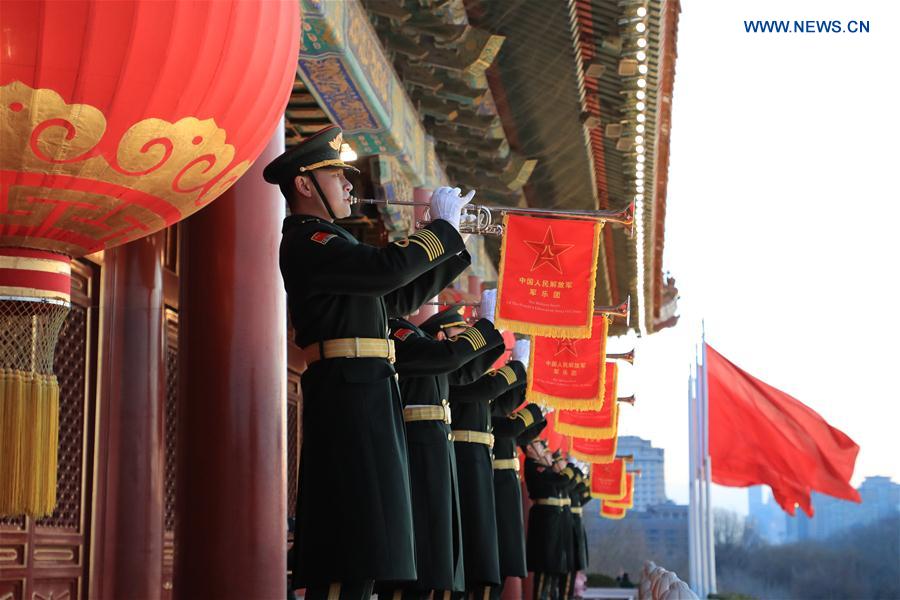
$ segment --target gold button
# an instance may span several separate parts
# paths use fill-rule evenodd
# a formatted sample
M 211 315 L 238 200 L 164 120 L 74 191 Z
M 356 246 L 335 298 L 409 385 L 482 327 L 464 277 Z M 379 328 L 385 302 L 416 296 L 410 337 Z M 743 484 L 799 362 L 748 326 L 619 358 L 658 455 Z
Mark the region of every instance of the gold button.
M 447 399 L 442 399 L 442 401 L 441 401 L 443 406 L 446 406 L 448 403 Z
M 452 433 L 448 433 L 447 437 L 449 441 L 453 441 L 453 435 Z

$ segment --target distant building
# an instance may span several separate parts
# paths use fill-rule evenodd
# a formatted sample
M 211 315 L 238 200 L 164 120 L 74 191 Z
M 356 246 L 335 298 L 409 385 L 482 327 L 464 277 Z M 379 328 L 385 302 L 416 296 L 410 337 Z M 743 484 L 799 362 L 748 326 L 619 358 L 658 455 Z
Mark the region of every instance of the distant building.
M 770 497 L 767 502 L 763 500 L 764 486 L 753 486 L 748 488 L 748 512 L 747 525 L 753 529 L 758 535 L 770 544 L 779 544 L 785 542 L 786 530 L 786 523 L 784 519 L 784 513 L 778 504 Z
M 641 470 L 641 475 L 635 479 L 634 507 L 633 511 L 645 511 L 649 506 L 665 504 L 668 500 L 665 494 L 664 449 L 660 448 L 654 448 L 649 440 L 634 436 L 622 436 L 618 438 L 617 455 L 631 455 L 635 458 L 633 464 L 629 465 L 629 470 Z
M 900 485 L 891 481 L 889 477 L 873 476 L 865 479 L 858 489 L 862 500 L 860 504 L 817 493 L 812 493 L 812 501 L 815 512 L 814 517 L 809 518 L 799 510 L 796 517 L 784 516 L 786 524 L 786 541 L 792 542 L 811 539 L 820 540 L 833 536 L 853 527 L 865 525 L 895 514 L 900 513 Z
M 678 505 L 671 502 L 650 506 L 644 511 L 635 513 L 634 518 L 642 528 L 647 546 L 657 554 L 665 556 L 675 556 L 687 553 L 688 543 L 688 517 L 689 511 L 687 505 Z
M 624 520 L 612 520 L 599 517 L 599 507 L 592 503 L 583 515 L 589 543 L 593 549 L 589 553 L 591 562 L 587 572 L 603 572 L 614 575 L 619 564 L 604 564 L 604 556 L 609 554 L 609 545 L 614 545 L 616 554 L 621 554 L 623 559 L 638 552 L 641 561 L 652 560 L 676 572 L 686 574 L 688 555 L 688 506 L 675 504 L 670 501 L 666 503 L 647 507 L 644 511 L 630 510 Z

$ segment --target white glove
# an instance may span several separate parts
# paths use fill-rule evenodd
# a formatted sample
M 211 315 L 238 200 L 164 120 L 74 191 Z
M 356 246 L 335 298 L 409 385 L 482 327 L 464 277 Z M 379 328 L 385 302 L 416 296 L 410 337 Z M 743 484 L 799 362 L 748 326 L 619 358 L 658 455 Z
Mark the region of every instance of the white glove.
M 496 289 L 487 289 L 482 292 L 478 313 L 479 317 L 487 319 L 493 323 L 495 311 L 497 291 Z
M 511 354 L 511 360 L 519 361 L 520 362 L 527 367 L 530 359 L 530 339 L 520 339 L 516 341 Z
M 440 187 L 434 191 L 431 198 L 430 205 L 430 215 L 433 220 L 441 219 L 449 222 L 459 232 L 460 217 L 462 208 L 471 201 L 475 194 L 475 190 L 471 190 L 465 197 L 460 196 L 461 188 Z

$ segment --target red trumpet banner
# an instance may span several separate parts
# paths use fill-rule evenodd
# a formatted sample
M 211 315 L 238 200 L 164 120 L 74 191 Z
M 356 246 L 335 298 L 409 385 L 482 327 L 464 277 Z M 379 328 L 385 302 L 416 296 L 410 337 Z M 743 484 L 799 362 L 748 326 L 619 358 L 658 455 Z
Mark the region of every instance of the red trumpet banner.
M 539 337 L 533 338 L 528 372 L 527 395 L 532 402 L 536 402 L 559 409 L 565 409 L 582 411 L 601 410 L 604 400 L 607 368 L 605 368 L 606 346 L 609 320 L 605 314 L 593 316 L 592 336 L 587 339 Z
M 593 311 L 599 248 L 599 236 L 603 222 L 583 220 L 565 220 L 506 214 L 504 221 L 504 234 L 502 243 L 495 325 L 499 328 L 507 328 L 517 332 L 530 335 L 584 339 L 591 337 Z
M 609 505 L 607 501 L 603 501 L 601 504 L 600 513 L 601 517 L 616 520 L 621 520 L 627 515 L 627 509 L 616 507 Z
M 570 438 L 569 451 L 570 455 L 583 461 L 598 464 L 603 464 L 612 462 L 615 458 L 617 447 L 617 436 L 606 439 L 594 440 L 577 437 Z
M 634 504 L 634 495 L 635 473 L 631 472 L 626 472 L 626 481 L 624 494 L 620 498 L 604 500 L 604 504 L 611 507 L 625 509 L 633 508 Z
M 556 427 L 559 432 L 568 435 L 576 436 L 586 439 L 608 439 L 617 435 L 618 406 L 617 397 L 617 364 L 609 361 L 605 366 L 605 392 L 601 410 L 582 411 L 572 410 L 559 410 Z
M 591 466 L 591 488 L 590 492 L 592 497 L 607 500 L 616 500 L 622 498 L 627 491 L 626 484 L 626 467 L 623 459 L 618 458 L 606 463 L 593 463 Z

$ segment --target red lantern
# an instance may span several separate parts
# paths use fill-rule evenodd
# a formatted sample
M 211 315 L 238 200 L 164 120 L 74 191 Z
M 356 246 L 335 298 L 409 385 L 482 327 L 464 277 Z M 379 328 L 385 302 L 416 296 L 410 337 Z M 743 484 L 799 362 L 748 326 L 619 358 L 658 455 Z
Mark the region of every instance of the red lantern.
M 279 0 L 202 2 L 137 0 L 115 2 L 30 0 L 4 2 L 0 46 L 0 301 L 0 482 L 0 514 L 49 515 L 55 504 L 56 412 L 59 392 L 52 370 L 53 348 L 68 307 L 69 260 L 150 234 L 191 215 L 230 187 L 257 158 L 281 120 L 292 86 L 298 55 L 300 18 L 297 0 Z

